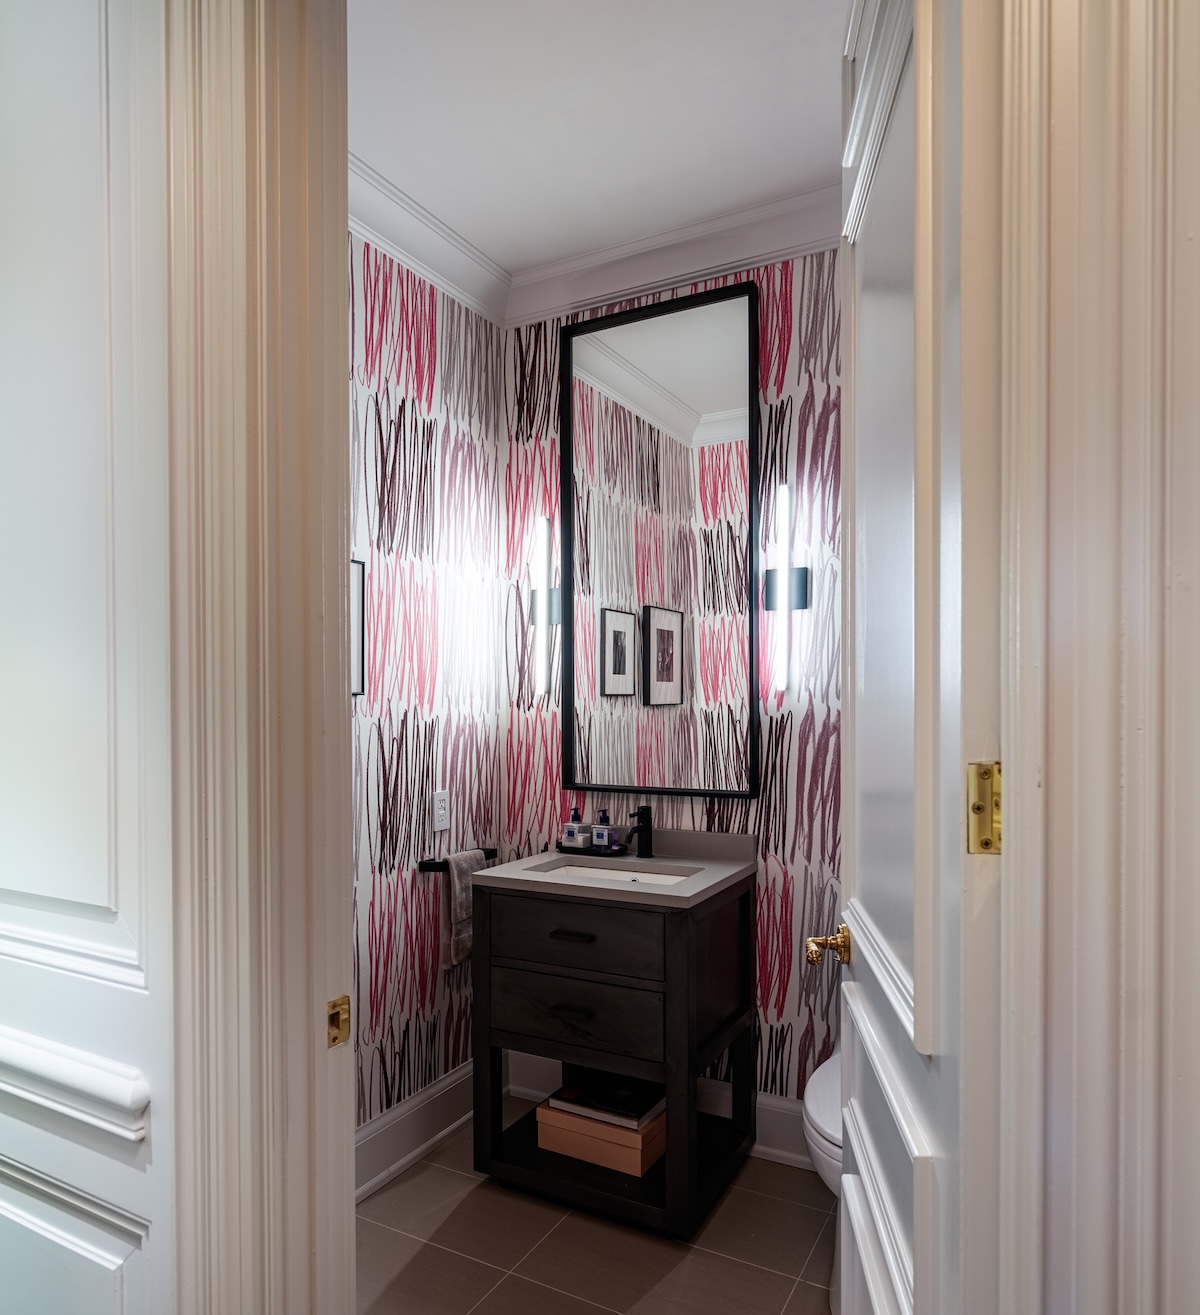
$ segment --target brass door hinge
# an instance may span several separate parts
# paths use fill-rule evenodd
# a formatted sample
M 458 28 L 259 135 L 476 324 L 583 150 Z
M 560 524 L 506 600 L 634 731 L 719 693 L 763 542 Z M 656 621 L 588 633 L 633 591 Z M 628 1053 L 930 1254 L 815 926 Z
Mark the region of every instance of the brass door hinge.
M 351 1018 L 350 999 L 347 994 L 337 999 L 329 1001 L 327 1005 L 328 1025 L 328 1038 L 327 1043 L 329 1048 L 342 1044 L 349 1039 Z
M 968 763 L 967 774 L 968 830 L 968 854 L 1000 854 L 1002 846 L 1002 783 L 1001 762 Z

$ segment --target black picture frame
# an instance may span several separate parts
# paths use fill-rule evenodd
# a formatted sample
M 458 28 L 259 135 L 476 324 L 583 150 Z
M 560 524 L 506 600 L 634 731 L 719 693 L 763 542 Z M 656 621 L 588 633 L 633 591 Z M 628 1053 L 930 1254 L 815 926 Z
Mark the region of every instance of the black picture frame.
M 642 703 L 650 708 L 683 704 L 684 631 L 682 611 L 645 604 L 642 619 Z
M 745 281 L 608 315 L 584 319 L 561 326 L 559 338 L 559 426 L 562 610 L 562 707 L 561 711 L 562 789 L 575 791 L 716 798 L 757 798 L 760 792 L 761 734 L 758 690 L 754 674 L 758 668 L 758 554 L 760 506 L 760 411 L 758 384 L 759 329 L 759 291 L 754 281 Z M 748 322 L 747 379 L 748 435 L 748 488 L 747 615 L 748 637 L 748 787 L 743 790 L 713 790 L 586 781 L 579 780 L 576 759 L 574 628 L 574 546 L 575 482 L 573 455 L 573 344 L 576 337 L 613 327 L 739 298 L 746 299 Z
M 631 697 L 637 694 L 636 681 L 637 617 L 635 613 L 619 609 L 601 608 L 599 670 L 601 695 L 605 697 Z M 614 650 L 614 662 L 609 661 L 610 648 L 609 641 L 610 633 L 614 641 L 613 650 L 617 647 L 616 641 L 621 641 L 620 662 Z M 627 619 L 628 625 L 618 622 L 617 618 Z

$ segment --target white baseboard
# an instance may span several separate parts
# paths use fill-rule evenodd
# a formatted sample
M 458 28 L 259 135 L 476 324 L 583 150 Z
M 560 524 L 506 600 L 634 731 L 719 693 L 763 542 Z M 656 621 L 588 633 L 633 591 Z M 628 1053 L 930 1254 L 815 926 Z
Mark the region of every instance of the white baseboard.
M 757 1100 L 757 1140 L 750 1152 L 752 1156 L 812 1171 L 813 1167 L 804 1136 L 802 1101 L 760 1093 Z M 507 1052 L 507 1089 L 512 1095 L 539 1102 L 561 1085 L 561 1064 L 556 1061 L 516 1052 Z M 702 1111 L 729 1117 L 730 1112 L 729 1084 L 700 1078 L 697 1085 L 697 1104 Z
M 505 1057 L 507 1062 L 506 1089 L 508 1093 L 523 1099 L 539 1102 L 562 1085 L 562 1067 L 560 1062 L 545 1058 L 514 1051 L 507 1051 Z
M 757 1100 L 757 1141 L 749 1153 L 753 1156 L 810 1171 L 814 1170 L 804 1135 L 802 1101 L 792 1098 L 760 1093 Z
M 469 1061 L 358 1129 L 355 1134 L 355 1200 L 360 1201 L 409 1168 L 469 1120 L 472 1112 L 472 1063 Z

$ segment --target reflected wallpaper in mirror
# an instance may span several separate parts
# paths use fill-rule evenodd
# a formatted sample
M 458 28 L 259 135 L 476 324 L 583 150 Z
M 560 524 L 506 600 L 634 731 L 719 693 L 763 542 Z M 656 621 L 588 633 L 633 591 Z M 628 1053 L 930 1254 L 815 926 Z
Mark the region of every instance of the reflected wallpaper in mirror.
M 757 778 L 756 709 L 750 694 L 755 621 L 751 608 L 753 564 L 749 556 L 757 487 L 757 288 L 743 284 L 569 327 L 563 331 L 564 388 L 569 375 L 570 416 L 563 415 L 564 544 L 570 542 L 572 588 L 564 599 L 564 701 L 572 714 L 564 721 L 564 778 L 580 788 L 752 795 Z

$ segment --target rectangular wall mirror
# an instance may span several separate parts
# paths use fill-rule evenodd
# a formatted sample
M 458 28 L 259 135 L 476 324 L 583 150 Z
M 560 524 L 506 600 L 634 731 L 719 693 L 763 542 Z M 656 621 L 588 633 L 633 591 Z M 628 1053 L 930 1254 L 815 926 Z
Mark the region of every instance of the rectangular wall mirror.
M 754 797 L 759 783 L 758 709 L 755 688 L 758 581 L 756 555 L 759 477 L 758 292 L 749 281 L 570 325 L 561 329 L 561 372 L 563 780 L 565 789 Z

